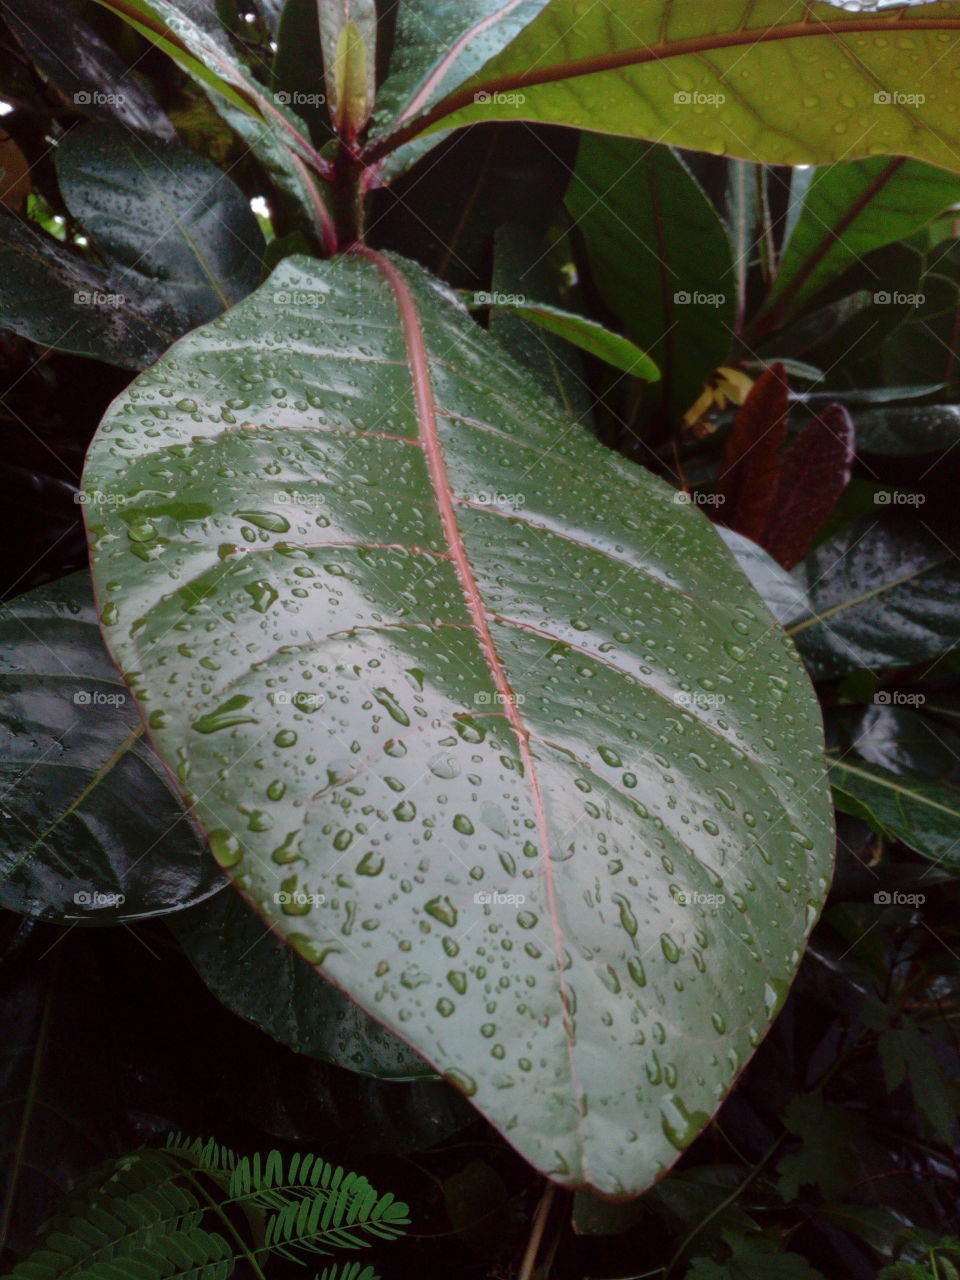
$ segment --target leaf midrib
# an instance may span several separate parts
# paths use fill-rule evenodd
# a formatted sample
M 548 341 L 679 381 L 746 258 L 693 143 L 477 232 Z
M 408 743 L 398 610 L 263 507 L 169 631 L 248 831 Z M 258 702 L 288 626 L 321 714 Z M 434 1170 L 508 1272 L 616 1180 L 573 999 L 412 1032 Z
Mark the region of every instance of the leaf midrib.
M 758 45 L 794 39 L 829 38 L 836 40 L 844 36 L 895 30 L 898 34 L 909 30 L 960 31 L 960 18 L 902 17 L 902 11 L 895 11 L 895 17 L 848 18 L 814 24 L 807 20 L 764 29 L 740 27 L 732 31 L 644 45 L 500 76 L 468 85 L 443 99 L 423 115 L 380 139 L 368 149 L 367 161 L 378 160 L 428 130 L 439 121 L 474 103 L 479 92 L 493 94 L 656 62 L 663 62 L 673 58 L 716 52 L 721 49 Z
M 581 1129 L 586 1110 L 586 1098 L 577 1067 L 572 1032 L 572 1002 L 565 975 L 564 936 L 560 924 L 559 909 L 551 855 L 551 837 L 539 777 L 526 728 L 520 717 L 510 682 L 493 641 L 486 608 L 470 562 L 458 521 L 438 424 L 438 417 L 422 324 L 413 294 L 404 276 L 389 258 L 361 244 L 353 250 L 374 265 L 392 290 L 400 318 L 412 382 L 415 410 L 422 444 L 448 550 L 453 560 L 471 621 L 490 674 L 501 698 L 504 712 L 515 734 L 537 826 L 548 909 L 553 938 L 558 990 L 563 1011 L 562 1023 L 577 1114 L 577 1128 L 581 1153 L 586 1149 Z

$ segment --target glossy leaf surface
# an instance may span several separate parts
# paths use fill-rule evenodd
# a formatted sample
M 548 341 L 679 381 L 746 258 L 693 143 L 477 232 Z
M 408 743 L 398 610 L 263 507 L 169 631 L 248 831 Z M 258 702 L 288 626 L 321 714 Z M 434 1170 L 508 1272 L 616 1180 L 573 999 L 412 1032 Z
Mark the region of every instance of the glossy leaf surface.
M 860 521 L 841 531 L 816 549 L 801 566 L 814 613 L 789 628 L 813 677 L 820 680 L 865 667 L 877 672 L 885 668 L 907 666 L 936 656 L 954 645 L 960 637 L 960 619 L 956 606 L 960 575 L 956 555 L 940 539 L 929 534 L 871 521 Z
M 4 818 L 0 848 L 0 903 L 9 909 L 45 919 L 101 924 L 173 912 L 205 898 L 220 886 L 224 878 L 187 816 L 167 773 L 144 737 L 137 710 L 101 640 L 87 574 L 76 574 L 0 606 L 0 772 L 3 778 Z
M 822 898 L 833 850 L 815 703 L 796 656 L 707 522 L 650 475 L 608 452 L 558 413 L 440 284 L 411 264 L 367 251 L 323 264 L 287 258 L 261 290 L 179 344 L 112 406 L 90 451 L 85 482 L 126 501 L 88 514 L 106 634 L 219 859 L 248 899 L 297 950 L 457 1084 L 528 1160 L 563 1182 L 626 1195 L 649 1184 L 706 1123 L 782 1001 Z
M 228 175 L 193 152 L 176 144 L 145 140 L 118 125 L 91 125 L 72 130 L 56 149 L 57 174 L 64 199 L 101 254 L 115 264 L 119 290 L 129 278 L 139 294 L 149 291 L 174 309 L 184 329 L 202 323 L 245 296 L 259 283 L 264 241 L 247 199 Z
M 296 1052 L 322 1058 L 345 1068 L 386 1079 L 429 1078 L 435 1076 L 429 1065 L 403 1042 L 374 1021 L 277 937 L 237 894 L 228 889 L 196 907 L 170 918 L 168 924 L 208 987 L 225 1006 Z

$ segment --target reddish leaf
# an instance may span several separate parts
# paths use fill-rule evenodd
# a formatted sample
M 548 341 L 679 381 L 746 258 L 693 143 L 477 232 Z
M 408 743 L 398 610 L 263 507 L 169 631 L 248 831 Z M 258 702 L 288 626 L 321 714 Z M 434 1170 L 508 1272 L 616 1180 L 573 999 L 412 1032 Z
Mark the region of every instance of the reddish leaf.
M 832 511 L 850 479 L 854 455 L 855 427 L 848 411 L 840 404 L 831 404 L 801 430 L 784 454 L 782 471 L 768 527 L 760 540 L 765 549 L 786 569 L 794 568 L 807 552 L 816 534 Z
M 760 543 L 770 519 L 781 476 L 782 460 L 781 454 L 786 440 L 789 391 L 783 365 L 778 362 L 765 371 L 757 381 L 736 417 L 734 428 L 726 444 L 718 489 L 722 500 L 718 505 L 717 521 Z

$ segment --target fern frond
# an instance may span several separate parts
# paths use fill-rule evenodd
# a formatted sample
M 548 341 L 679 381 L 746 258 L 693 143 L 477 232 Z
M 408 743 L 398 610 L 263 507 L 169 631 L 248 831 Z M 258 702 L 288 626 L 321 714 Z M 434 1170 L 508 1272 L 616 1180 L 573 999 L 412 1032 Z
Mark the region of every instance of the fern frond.
M 327 1253 L 340 1247 L 367 1247 L 374 1239 L 393 1240 L 408 1222 L 407 1207 L 388 1194 L 380 1196 L 364 1177 L 330 1165 L 316 1156 L 295 1154 L 286 1165 L 279 1152 L 242 1158 L 218 1142 L 173 1135 L 162 1150 L 144 1149 L 100 1167 L 80 1181 L 50 1225 L 44 1245 L 15 1269 L 8 1280 L 227 1280 L 243 1258 L 262 1276 L 256 1256 L 273 1251 L 298 1262 L 298 1253 Z M 370 1268 L 345 1263 L 341 1275 L 331 1269 L 330 1280 L 377 1280 Z M 245 1228 L 239 1227 L 234 1208 L 243 1211 Z
M 379 1275 L 368 1265 L 361 1270 L 362 1264 L 358 1262 L 347 1262 L 327 1267 L 320 1273 L 319 1280 L 380 1280 Z

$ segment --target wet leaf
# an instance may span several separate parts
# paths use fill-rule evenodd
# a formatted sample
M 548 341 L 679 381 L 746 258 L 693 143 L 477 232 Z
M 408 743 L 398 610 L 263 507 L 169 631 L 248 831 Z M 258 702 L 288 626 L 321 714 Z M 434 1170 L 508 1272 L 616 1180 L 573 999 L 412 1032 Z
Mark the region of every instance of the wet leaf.
M 259 283 L 264 241 L 247 199 L 232 180 L 211 163 L 179 144 L 144 139 L 119 126 L 91 124 L 71 131 L 56 149 L 57 174 L 64 200 L 102 255 L 113 265 L 118 289 L 122 290 L 129 279 L 138 295 L 149 291 L 172 307 L 184 330 L 209 320 L 250 292 Z
M 433 1069 L 409 1047 L 368 1016 L 279 939 L 237 894 L 228 889 L 199 905 L 170 918 L 167 923 L 208 987 L 226 1007 L 295 1051 L 327 1060 L 344 1068 L 385 1079 L 436 1078 Z
M 104 924 L 178 911 L 216 891 L 224 879 L 187 816 L 161 762 L 144 740 L 139 714 L 101 639 L 87 573 L 36 589 L 0 607 L 0 772 L 3 778 L 3 834 L 0 846 L 0 905 L 16 911 L 52 921 Z
M 957 557 L 942 540 L 926 532 L 891 521 L 861 520 L 840 531 L 808 556 L 798 572 L 806 582 L 813 613 L 788 627 L 815 679 L 839 676 L 863 666 L 878 673 L 885 668 L 907 666 L 937 656 L 960 640 L 960 622 L 955 605 L 960 578 Z
M 782 1001 L 825 890 L 834 844 L 820 771 L 817 709 L 795 655 L 707 522 L 662 484 L 572 427 L 438 282 L 410 263 L 367 250 L 322 264 L 288 257 L 259 291 L 180 344 L 114 403 L 90 451 L 84 483 L 118 499 L 87 514 L 109 643 L 151 715 L 151 733 L 239 890 L 294 948 L 456 1084 L 529 1160 L 561 1182 L 627 1195 L 648 1185 L 701 1130 Z

